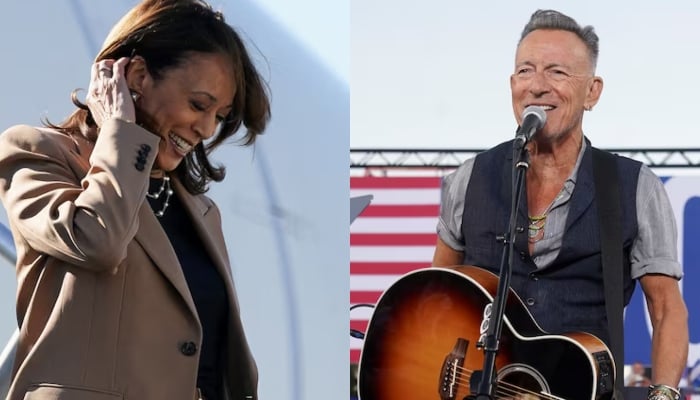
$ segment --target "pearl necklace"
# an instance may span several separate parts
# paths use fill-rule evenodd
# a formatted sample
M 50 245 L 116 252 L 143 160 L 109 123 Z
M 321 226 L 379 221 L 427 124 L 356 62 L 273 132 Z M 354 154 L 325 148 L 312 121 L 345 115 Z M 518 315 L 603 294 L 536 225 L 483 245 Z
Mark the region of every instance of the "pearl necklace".
M 152 199 L 159 199 L 164 192 L 165 194 L 165 199 L 162 206 L 161 210 L 154 213 L 158 217 L 162 217 L 164 214 L 169 204 L 170 197 L 172 196 L 173 192 L 170 185 L 170 179 L 168 176 L 164 176 L 162 184 L 158 191 L 155 193 L 151 193 L 147 192 L 146 196 Z

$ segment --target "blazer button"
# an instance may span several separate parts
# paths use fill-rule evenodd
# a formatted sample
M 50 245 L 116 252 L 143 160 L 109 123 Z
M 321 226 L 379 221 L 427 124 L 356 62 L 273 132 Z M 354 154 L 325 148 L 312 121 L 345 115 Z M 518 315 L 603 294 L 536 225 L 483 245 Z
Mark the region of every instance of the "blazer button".
M 192 356 L 196 354 L 197 350 L 197 346 L 194 342 L 189 341 L 182 343 L 180 346 L 180 350 L 183 355 L 188 356 Z
M 139 148 L 147 154 L 150 152 L 151 148 L 151 146 L 147 144 L 142 144 Z
M 137 162 L 134 166 L 138 171 L 143 171 L 145 169 L 145 165 Z
M 527 305 L 532 306 L 536 303 L 535 302 L 534 298 L 528 298 L 526 301 Z

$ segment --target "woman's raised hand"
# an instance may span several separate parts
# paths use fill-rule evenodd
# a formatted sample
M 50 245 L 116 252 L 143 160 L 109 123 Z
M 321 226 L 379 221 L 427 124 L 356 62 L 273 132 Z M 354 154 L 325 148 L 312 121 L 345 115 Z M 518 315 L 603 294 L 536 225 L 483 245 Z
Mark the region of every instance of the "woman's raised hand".
M 87 105 L 91 112 L 94 120 L 98 126 L 102 126 L 103 122 L 111 118 L 118 118 L 135 123 L 135 107 L 126 81 L 125 72 L 126 67 L 131 59 L 123 57 L 118 60 L 114 60 L 108 59 L 97 62 L 92 66 L 91 75 L 91 79 L 86 100 Z

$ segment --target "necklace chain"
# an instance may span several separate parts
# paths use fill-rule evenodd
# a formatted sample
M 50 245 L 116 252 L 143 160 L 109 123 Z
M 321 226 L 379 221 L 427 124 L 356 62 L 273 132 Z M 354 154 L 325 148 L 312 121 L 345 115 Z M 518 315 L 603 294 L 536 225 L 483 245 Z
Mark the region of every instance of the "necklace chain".
M 170 179 L 168 176 L 164 176 L 161 186 L 157 192 L 151 193 L 147 192 L 146 194 L 147 198 L 158 199 L 165 193 L 165 198 L 161 210 L 154 213 L 158 217 L 162 217 L 169 205 L 169 201 L 173 193 L 170 184 Z
M 528 214 L 528 239 L 529 243 L 535 243 L 543 239 L 545 234 L 544 230 L 549 212 L 550 212 L 556 201 L 560 197 L 558 194 L 552 201 L 549 205 L 541 215 L 529 216 Z
M 531 244 L 539 241 L 544 237 L 544 228 L 546 221 L 547 215 L 547 211 L 543 214 L 538 216 L 528 216 L 529 223 L 528 226 L 528 240 Z

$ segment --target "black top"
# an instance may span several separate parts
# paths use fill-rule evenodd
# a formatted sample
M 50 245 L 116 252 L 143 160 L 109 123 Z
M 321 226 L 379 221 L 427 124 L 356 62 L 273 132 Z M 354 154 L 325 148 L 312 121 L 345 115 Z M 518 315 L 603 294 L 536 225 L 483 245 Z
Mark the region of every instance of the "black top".
M 225 339 L 228 310 L 228 303 L 224 282 L 203 245 L 193 226 L 191 218 L 175 194 L 173 194 L 163 216 L 158 218 L 167 234 L 179 260 L 196 308 L 203 331 L 203 337 L 199 359 L 197 384 L 206 400 L 223 399 L 223 384 L 222 357 L 225 353 Z M 158 199 L 147 198 L 151 206 L 156 213 L 162 209 L 166 194 L 162 193 Z M 162 184 L 162 179 L 151 178 L 149 193 L 156 193 Z

